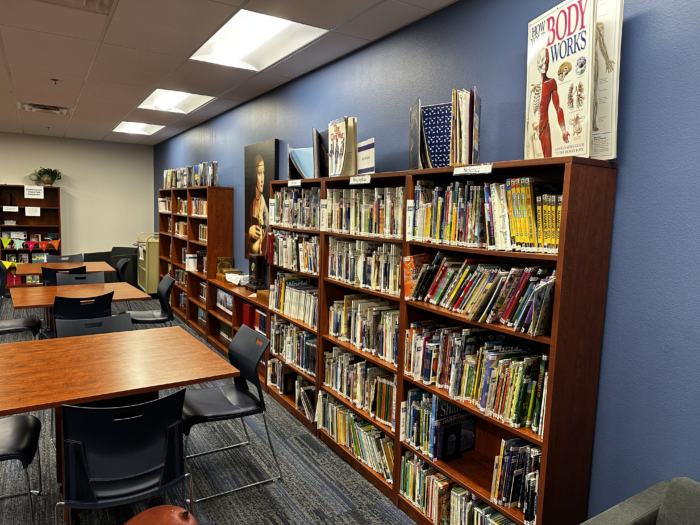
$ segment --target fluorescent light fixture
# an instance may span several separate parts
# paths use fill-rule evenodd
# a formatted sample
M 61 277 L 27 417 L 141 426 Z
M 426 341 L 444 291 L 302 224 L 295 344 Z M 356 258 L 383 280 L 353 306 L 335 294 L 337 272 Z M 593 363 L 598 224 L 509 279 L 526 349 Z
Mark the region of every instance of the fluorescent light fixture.
M 246 10 L 240 10 L 190 58 L 196 60 L 232 67 L 260 71 L 280 60 L 327 32 L 326 30 L 305 25 L 283 19 Z
M 131 122 L 122 122 L 112 131 L 123 133 L 145 135 L 151 135 L 156 132 L 164 128 L 165 126 Z
M 186 114 L 191 112 L 214 99 L 214 97 L 192 94 L 185 92 L 157 89 L 138 107 L 143 109 L 156 110 Z

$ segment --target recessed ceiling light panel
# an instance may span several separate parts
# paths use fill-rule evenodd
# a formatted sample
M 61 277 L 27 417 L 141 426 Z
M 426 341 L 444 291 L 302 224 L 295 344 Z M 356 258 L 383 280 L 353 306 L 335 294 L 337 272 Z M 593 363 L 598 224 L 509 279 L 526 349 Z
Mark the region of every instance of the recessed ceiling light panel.
M 112 131 L 123 133 L 145 135 L 151 135 L 156 132 L 164 128 L 165 126 L 131 122 L 122 122 Z
M 190 58 L 196 60 L 232 67 L 260 71 L 273 64 L 324 34 L 327 30 L 305 25 L 283 19 L 246 10 L 240 10 Z
M 172 112 L 186 114 L 191 112 L 212 100 L 214 97 L 192 94 L 184 92 L 160 89 L 156 89 L 138 108 Z

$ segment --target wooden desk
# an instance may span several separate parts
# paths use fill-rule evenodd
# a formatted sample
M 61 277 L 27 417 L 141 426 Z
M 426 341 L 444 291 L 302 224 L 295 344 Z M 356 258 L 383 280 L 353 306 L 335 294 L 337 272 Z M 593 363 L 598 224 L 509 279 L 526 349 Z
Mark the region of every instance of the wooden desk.
M 57 481 L 62 482 L 63 450 L 60 406 L 64 404 L 79 404 L 122 396 L 140 394 L 238 376 L 240 371 L 179 326 L 109 334 L 0 344 L 0 416 L 52 408 L 56 409 L 57 461 Z
M 112 273 L 116 272 L 115 268 L 105 262 L 85 262 L 81 263 L 68 262 L 64 263 L 31 263 L 17 264 L 16 276 L 41 275 L 42 271 L 41 268 L 44 267 L 62 270 L 67 270 L 78 267 L 85 266 L 86 268 L 86 273 L 94 273 L 99 272 Z
M 32 286 L 14 287 L 10 289 L 13 303 L 15 309 L 53 307 L 55 296 L 74 298 L 94 297 L 114 291 L 113 302 L 145 300 L 151 299 L 151 296 L 127 283 L 106 283 L 104 284 L 92 284 L 61 286 Z

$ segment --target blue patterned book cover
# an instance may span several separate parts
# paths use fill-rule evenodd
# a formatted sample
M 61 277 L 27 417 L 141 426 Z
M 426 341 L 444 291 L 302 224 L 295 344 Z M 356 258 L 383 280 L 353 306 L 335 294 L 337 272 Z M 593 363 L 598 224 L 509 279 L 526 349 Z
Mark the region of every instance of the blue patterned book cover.
M 422 118 L 433 167 L 444 167 L 450 165 L 451 138 L 452 118 L 452 103 L 446 103 L 444 104 L 428 105 L 421 108 L 422 114 Z

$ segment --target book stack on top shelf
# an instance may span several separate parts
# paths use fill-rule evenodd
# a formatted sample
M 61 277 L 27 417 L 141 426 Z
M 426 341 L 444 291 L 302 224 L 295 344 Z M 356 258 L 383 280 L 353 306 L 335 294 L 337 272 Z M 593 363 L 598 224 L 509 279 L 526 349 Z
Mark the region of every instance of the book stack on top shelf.
M 551 525 L 579 524 L 586 516 L 616 173 L 616 163 L 567 157 L 495 163 L 462 176 L 452 167 L 374 174 L 367 180 L 344 177 L 271 182 L 270 199 L 277 207 L 269 235 L 270 307 L 267 312 L 273 331 L 265 376 L 268 392 L 419 524 L 442 523 L 454 512 L 456 523 L 467 523 L 466 515 L 505 523 Z M 315 323 L 308 320 L 309 296 L 317 302 Z M 293 302 L 289 308 L 278 308 L 281 289 Z
M 0 185 L 0 219 L 1 237 L 13 241 L 7 245 L 0 243 L 0 260 L 14 262 L 18 264 L 46 262 L 46 254 L 62 255 L 61 235 L 61 209 L 60 188 L 51 186 L 42 186 L 43 198 L 33 198 L 25 197 L 25 185 Z M 40 284 L 40 276 L 14 277 L 10 268 L 8 276 L 8 287 L 23 284 Z M 59 241 L 57 249 L 50 241 Z M 30 251 L 27 242 L 34 242 Z M 41 248 L 44 242 L 48 243 L 45 249 Z M 35 185 L 27 188 L 38 189 Z M 36 216 L 36 208 L 40 210 Z

